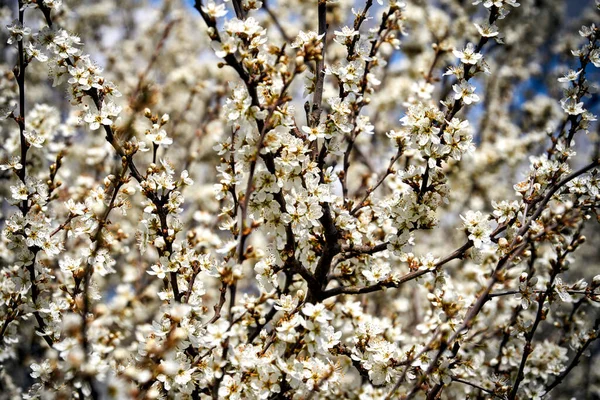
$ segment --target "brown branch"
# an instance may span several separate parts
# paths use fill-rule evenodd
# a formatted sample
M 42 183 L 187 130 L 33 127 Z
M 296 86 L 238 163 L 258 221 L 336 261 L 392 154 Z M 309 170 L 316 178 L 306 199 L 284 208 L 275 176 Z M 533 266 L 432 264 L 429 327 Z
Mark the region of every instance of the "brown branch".
M 493 287 L 499 278 L 499 273 L 516 257 L 524 250 L 529 242 L 523 240 L 524 235 L 527 233 L 531 224 L 542 212 L 545 206 L 550 200 L 554 193 L 571 180 L 580 175 L 587 172 L 597 166 L 599 161 L 595 160 L 590 164 L 570 174 L 555 185 L 552 185 L 549 191 L 541 201 L 535 213 L 527 221 L 519 231 L 511 243 L 512 251 L 500 259 L 491 277 L 485 290 L 479 296 L 465 317 L 463 322 L 446 343 L 452 343 L 461 335 L 464 330 L 470 328 L 475 318 L 483 308 L 486 302 L 490 299 L 489 295 Z M 423 375 L 413 387 L 406 400 L 413 398 L 416 393 L 421 389 L 421 385 L 427 376 L 431 371 L 443 353 L 439 351 L 428 369 L 427 373 Z M 497 231 L 502 227 L 499 227 L 495 230 Z M 533 240 L 537 238 L 530 238 Z
M 490 293 L 488 297 L 491 298 L 517 294 L 521 293 L 521 291 L 517 290 L 509 290 L 511 291 L 498 292 L 494 293 Z M 594 294 L 590 292 L 585 290 L 565 290 L 565 292 L 574 295 L 592 295 Z M 545 290 L 534 290 L 533 293 L 541 294 L 545 292 Z
M 438 137 L 442 138 L 446 128 L 447 128 L 448 124 L 452 119 L 462 108 L 464 104 L 461 99 L 457 99 L 450 108 L 448 108 L 444 117 L 444 121 L 440 127 L 438 134 Z M 429 164 L 427 164 L 424 173 L 421 187 L 418 193 L 418 198 L 421 199 L 428 187 L 429 168 Z M 489 24 L 491 25 L 498 19 L 499 13 L 498 7 L 492 6 L 490 10 L 489 19 Z M 469 74 L 473 64 L 466 64 L 464 67 L 463 78 L 466 83 L 473 77 L 475 73 Z M 474 51 L 475 53 L 479 53 L 482 49 L 484 45 L 488 42 L 489 38 L 482 36 L 479 41 Z M 438 62 L 435 58 L 434 62 Z M 460 81 L 457 78 L 457 83 Z
M 455 382 L 461 383 L 472 387 L 482 391 L 491 395 L 499 399 L 504 399 L 504 397 L 498 395 L 491 390 L 485 388 L 475 383 L 464 380 L 463 379 L 456 376 L 454 376 L 450 379 Z
M 324 86 L 325 70 L 325 60 L 327 36 L 326 8 L 327 0 L 318 0 L 318 34 L 323 35 L 322 40 L 322 47 L 321 54 L 316 63 L 316 80 L 312 106 L 310 116 L 309 126 L 313 127 L 319 126 L 321 111 L 322 113 L 322 99 Z
M 341 251 L 341 247 L 339 243 L 339 232 L 335 224 L 330 207 L 328 203 L 322 203 L 323 215 L 319 220 L 323 228 L 326 243 L 325 248 L 318 263 L 314 274 L 317 281 L 321 283 L 321 288 L 317 291 L 309 289 L 307 301 L 313 301 L 321 299 L 328 282 L 327 278 L 329 274 L 333 258 Z M 323 43 L 322 58 L 318 60 L 317 67 L 317 79 L 315 92 L 311 116 L 309 123 L 312 127 L 317 126 L 320 121 L 321 105 L 322 101 L 323 81 L 319 79 L 320 73 L 324 73 L 324 65 L 326 34 L 327 29 L 326 18 L 326 0 L 319 0 L 319 34 L 323 34 Z M 318 157 L 317 165 L 321 171 L 321 181 L 323 181 L 323 175 L 322 171 L 327 153 L 327 142 L 324 142 Z M 349 144 L 345 157 L 345 172 L 342 176 L 342 182 L 343 190 L 347 191 L 345 183 L 345 176 L 349 167 L 349 156 L 352 149 L 352 144 Z M 361 93 L 365 94 L 367 86 L 367 74 L 369 70 L 370 62 L 367 63 L 361 84 Z M 387 26 L 387 22 L 389 17 L 394 11 L 391 5 L 389 13 L 384 13 L 380 27 L 380 34 Z M 379 36 L 372 41 L 371 56 L 376 54 L 381 37 Z M 342 85 L 340 88 L 342 92 L 341 97 L 345 97 L 345 92 Z M 362 22 L 360 17 L 356 23 L 359 28 Z M 361 104 L 355 114 L 355 118 L 360 110 Z M 344 202 L 347 195 L 344 193 Z M 368 8 L 369 7 L 365 7 L 365 14 Z
M 386 288 L 397 288 L 404 283 L 415 279 L 428 273 L 436 271 L 447 263 L 455 259 L 464 257 L 465 252 L 473 246 L 473 242 L 469 241 L 468 242 L 443 259 L 439 261 L 435 264 L 435 268 L 431 269 L 424 269 L 411 272 L 398 278 L 392 279 L 368 286 L 358 287 L 360 286 L 341 286 L 326 290 L 320 295 L 322 300 L 342 294 L 361 294 L 374 292 L 382 290 Z
M 373 0 L 366 0 L 365 5 L 362 11 L 356 15 L 353 27 L 355 31 L 359 31 L 362 24 L 366 19 L 369 10 L 373 3 Z M 360 37 L 360 33 L 353 37 L 351 42 L 347 47 L 348 51 L 347 54 L 347 58 L 349 59 L 354 56 L 354 51 Z
M 114 187 L 110 201 L 104 213 L 99 221 L 97 229 L 93 239 L 95 246 L 86 263 L 83 279 L 84 287 L 82 292 L 83 298 L 82 322 L 80 330 L 82 343 L 82 348 L 86 362 L 89 360 L 89 344 L 87 332 L 88 328 L 88 315 L 90 312 L 91 306 L 89 292 L 89 288 L 92 276 L 94 272 L 89 260 L 94 258 L 103 245 L 102 230 L 106 225 L 111 211 L 115 208 L 115 204 L 120 188 L 128 181 L 126 177 L 128 169 L 128 162 L 125 157 L 122 162 L 122 170 L 120 176 L 113 181 Z M 94 377 L 82 371 L 85 374 L 84 379 L 88 384 L 91 390 L 91 397 L 94 399 L 100 398 L 95 388 L 94 381 Z
M 595 168 L 600 164 L 600 160 L 594 160 L 594 161 L 578 170 L 571 173 L 564 178 L 556 184 L 552 186 L 545 196 L 539 203 L 538 207 L 534 213 L 527 221 L 518 232 L 517 236 L 524 236 L 528 230 L 532 222 L 536 220 L 541 214 L 544 210 L 545 207 L 555 193 L 563 186 L 575 178 Z
M 523 310 L 523 306 L 519 303 L 517 307 L 515 307 L 512 313 L 510 321 L 507 325 L 503 330 L 503 334 L 502 339 L 498 348 L 496 359 L 498 361 L 494 367 L 494 373 L 498 374 L 500 370 L 503 356 L 504 356 L 503 350 L 508 343 L 510 339 L 511 335 L 509 328 L 515 325 L 518 320 L 520 314 Z M 537 255 L 535 250 L 535 246 L 531 242 L 530 247 L 531 254 L 528 261 L 527 276 L 527 284 L 532 278 L 535 272 L 535 262 L 537 258 Z
M 291 38 L 286 33 L 284 28 L 275 14 L 272 10 L 268 5 L 268 0 L 263 0 L 263 6 L 262 4 L 263 9 L 267 12 L 269 16 L 279 31 L 283 38 L 286 43 L 290 43 L 291 42 Z
M 203 327 L 205 327 L 217 321 L 221 316 L 221 311 L 224 304 L 226 300 L 227 284 L 223 281 L 220 291 L 220 295 L 219 300 L 214 306 L 214 312 L 215 312 L 212 318 L 203 325 Z
M 353 258 L 358 256 L 365 255 L 371 255 L 386 250 L 389 243 L 388 241 L 376 245 L 370 246 L 360 246 L 350 247 L 346 248 L 342 247 L 342 252 L 336 261 L 336 265 L 342 262 Z
M 251 231 L 246 232 L 244 225 L 247 213 L 247 209 L 251 194 L 253 190 L 253 177 L 259 155 L 264 161 L 266 166 L 270 173 L 275 174 L 275 166 L 273 156 L 269 154 L 261 155 L 260 152 L 264 138 L 270 127 L 269 121 L 275 111 L 286 99 L 285 95 L 295 76 L 298 70 L 294 70 L 291 76 L 285 81 L 279 97 L 275 103 L 269 107 L 268 115 L 264 120 L 260 119 L 255 119 L 260 135 L 259 142 L 256 149 L 256 155 L 252 160 L 250 166 L 249 176 L 244 199 L 241 205 L 241 220 L 240 235 L 238 247 L 238 262 L 243 262 L 243 249 L 246 240 Z M 251 79 L 248 73 L 243 66 L 233 54 L 228 54 L 224 59 L 226 63 L 234 69 L 245 84 L 251 99 L 252 106 L 261 107 L 258 97 L 257 88 L 258 81 Z M 210 16 L 202 10 L 202 0 L 197 0 L 194 7 L 198 10 L 208 27 L 212 29 L 211 39 L 221 42 L 215 19 Z M 286 226 L 286 245 L 291 254 L 292 262 L 296 267 L 297 272 L 308 272 L 305 268 L 295 261 L 295 239 L 290 226 Z M 285 211 L 285 201 L 281 192 L 274 194 L 275 199 L 279 204 L 281 210 Z M 314 279 L 309 273 L 302 276 L 309 281 L 309 287 Z
M 17 49 L 18 65 L 15 69 L 15 75 L 19 91 L 19 117 L 15 118 L 19 126 L 20 138 L 20 163 L 22 166 L 17 175 L 24 185 L 27 185 L 26 180 L 27 154 L 30 146 L 25 137 L 25 73 L 28 64 L 25 59 L 25 55 L 23 43 L 23 37 L 17 41 Z M 30 265 L 26 267 L 29 273 L 29 277 L 31 282 L 31 297 L 34 308 L 33 314 L 38 324 L 38 328 L 47 344 L 51 347 L 53 346 L 53 340 L 45 333 L 46 325 L 37 308 L 37 302 L 39 293 L 39 289 L 36 282 L 36 277 L 35 266 L 37 254 L 40 249 L 37 246 L 27 247 L 34 255 Z M 29 198 L 23 200 L 19 206 L 23 218 L 25 218 L 30 209 Z M 22 26 L 24 22 L 24 10 L 23 0 L 18 0 L 18 20 Z M 22 235 L 26 236 L 25 231 Z
M 391 5 L 388 11 L 383 13 L 382 18 L 377 35 L 371 41 L 371 48 L 369 54 L 370 61 L 366 61 L 361 82 L 360 80 L 359 100 L 354 106 L 352 112 L 352 124 L 355 125 L 353 131 L 346 136 L 347 147 L 343 157 L 343 171 L 340 175 L 340 180 L 342 188 L 342 195 L 345 208 L 348 204 L 348 197 L 347 178 L 350 165 L 350 157 L 354 148 L 355 142 L 360 132 L 356 124 L 356 120 L 364 105 L 369 104 L 365 99 L 368 86 L 368 76 L 375 63 L 372 61 L 375 57 L 380 46 L 387 38 L 389 32 L 388 22 L 391 16 L 398 10 L 395 5 Z M 357 14 L 354 24 L 354 30 L 359 31 L 362 24 L 366 19 L 368 10 L 372 5 L 372 1 L 368 0 L 362 12 Z M 347 61 L 351 61 L 356 57 L 355 52 L 355 47 L 359 40 L 360 34 L 354 36 L 351 42 L 347 47 Z M 344 99 L 348 96 L 349 92 L 345 90 L 342 83 L 340 81 L 340 98 Z M 386 61 L 386 67 L 389 67 L 390 63 Z M 388 174 L 386 174 L 379 184 L 386 178 Z M 393 53 L 389 53 L 391 58 Z M 369 193 L 363 201 L 368 197 Z
M 245 19 L 246 13 L 243 6 L 242 0 L 232 0 L 233 5 L 235 13 L 238 19 L 242 20 Z
M 555 263 L 551 263 L 552 269 L 546 290 L 541 293 L 538 300 L 538 308 L 536 314 L 535 319 L 531 328 L 525 335 L 525 341 L 526 341 L 515 381 L 507 399 L 512 400 L 516 399 L 518 389 L 524 378 L 524 370 L 529 356 L 533 351 L 532 342 L 536 331 L 541 321 L 545 319 L 544 304 L 554 290 L 554 283 L 556 278 L 563 268 L 566 256 L 576 248 L 576 244 L 580 238 L 580 234 L 583 224 L 581 224 L 574 235 L 569 245 L 564 252 L 558 255 Z
M 103 125 L 107 140 L 121 158 L 127 161 L 128 168 L 132 176 L 141 184 L 146 178 L 140 173 L 133 160 L 135 149 L 124 149 L 117 139 L 111 125 Z M 166 247 L 166 251 L 170 255 L 173 251 L 172 246 L 173 240 L 168 236 L 167 211 L 164 207 L 168 199 L 168 193 L 163 197 L 158 196 L 156 193 L 144 191 L 144 195 L 156 206 L 157 212 L 161 226 L 159 233 L 165 241 Z M 95 88 L 91 88 L 85 92 L 92 100 L 98 111 L 102 108 L 104 93 Z M 181 299 L 181 294 L 178 289 L 177 276 L 177 272 L 170 272 L 170 278 L 171 286 L 173 291 L 174 299 L 179 302 Z M 52 22 L 50 12 L 47 8 L 41 7 L 41 9 L 49 26 L 52 26 Z M 65 61 L 68 65 L 73 66 L 73 63 L 68 57 Z M 161 255 L 164 252 L 160 251 Z
M 421 388 L 421 386 L 424 381 L 431 373 L 446 349 L 452 343 L 461 335 L 464 330 L 470 328 L 475 318 L 483 308 L 484 304 L 489 300 L 488 296 L 498 279 L 498 273 L 503 269 L 505 265 L 509 263 L 525 249 L 525 245 L 521 245 L 515 248 L 512 252 L 508 254 L 499 261 L 486 288 L 478 297 L 467 313 L 463 322 L 456 330 L 450 338 L 442 343 L 443 347 L 439 350 L 426 371 L 417 381 L 407 396 L 406 400 L 412 399 Z
M 542 397 L 544 397 L 547 395 L 566 378 L 567 375 L 578 365 L 581 358 L 590 344 L 599 338 L 600 317 L 595 320 L 593 329 L 595 330 L 586 341 L 577 351 L 574 357 L 567 367 L 546 389 Z
M 367 200 L 372 193 L 384 182 L 387 177 L 395 172 L 393 166 L 398 159 L 402 156 L 403 152 L 403 147 L 399 146 L 397 152 L 390 160 L 388 167 L 383 175 L 379 179 L 374 186 L 369 188 L 360 202 L 350 211 L 350 215 L 354 215 L 362 208 L 368 205 Z
M 144 82 L 150 71 L 155 63 L 158 59 L 160 52 L 164 45 L 173 27 L 179 20 L 170 20 L 165 27 L 161 36 L 146 67 L 143 72 L 139 74 L 138 81 L 136 86 L 133 92 L 130 97 L 129 103 L 136 112 L 140 110 L 137 98 Z
M 257 326 L 252 329 L 249 334 L 247 343 L 252 343 L 259 334 L 264 327 L 269 324 L 276 314 L 278 310 L 275 307 L 273 304 L 269 312 L 265 315 L 263 323 L 257 320 Z M 293 281 L 293 274 L 286 271 L 285 274 L 285 280 L 284 287 L 278 291 L 282 294 L 286 294 Z
M 385 398 L 385 400 L 391 400 L 398 389 L 404 380 L 410 368 L 413 361 L 418 359 L 427 352 L 432 349 L 440 329 L 439 327 L 434 331 L 430 340 L 416 355 L 409 357 L 406 363 L 407 364 L 399 378 L 394 386 L 390 391 Z M 410 353 L 414 353 L 414 347 L 410 352 Z

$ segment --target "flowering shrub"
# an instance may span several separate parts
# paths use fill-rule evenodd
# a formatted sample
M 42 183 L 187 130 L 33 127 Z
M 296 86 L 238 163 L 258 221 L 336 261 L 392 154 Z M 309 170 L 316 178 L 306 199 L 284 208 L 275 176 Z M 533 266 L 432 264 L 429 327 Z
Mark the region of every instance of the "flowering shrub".
M 594 123 L 598 97 L 593 83 L 600 61 L 599 5 L 567 19 L 564 1 L 506 0 L 447 1 L 249 0 L 180 2 L 20 0 L 0 8 L 4 48 L 0 54 L 2 221 L 0 291 L 0 387 L 4 398 L 337 399 L 343 398 L 518 399 L 600 395 L 600 387 L 590 360 L 598 352 L 600 285 L 598 262 L 599 140 Z

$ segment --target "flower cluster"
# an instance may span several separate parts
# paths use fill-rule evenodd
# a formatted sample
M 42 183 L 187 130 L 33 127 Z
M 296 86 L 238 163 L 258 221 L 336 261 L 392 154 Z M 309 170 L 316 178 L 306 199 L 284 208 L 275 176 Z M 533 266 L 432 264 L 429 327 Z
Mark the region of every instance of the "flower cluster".
M 600 185 L 595 78 L 600 67 L 600 30 L 590 19 L 600 8 L 565 18 L 557 1 L 478 0 L 469 2 L 325 1 L 198 0 L 192 5 L 124 0 L 116 11 L 112 1 L 100 0 L 92 5 L 56 0 L 15 0 L 16 7 L 0 6 L 1 40 L 8 45 L 0 55 L 0 131 L 6 139 L 0 149 L 0 192 L 5 200 L 0 212 L 0 385 L 10 398 L 270 399 L 347 398 L 540 398 L 597 394 L 598 375 L 583 363 L 600 336 L 600 274 L 595 265 Z M 584 24 L 578 32 L 569 31 L 574 22 Z

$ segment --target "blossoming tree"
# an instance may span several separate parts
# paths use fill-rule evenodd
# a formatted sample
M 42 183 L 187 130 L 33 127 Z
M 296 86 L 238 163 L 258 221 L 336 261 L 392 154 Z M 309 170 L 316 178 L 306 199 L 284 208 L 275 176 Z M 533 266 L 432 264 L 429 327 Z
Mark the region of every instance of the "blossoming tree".
M 594 83 L 600 64 L 599 6 L 590 6 L 567 18 L 567 1 L 551 0 L 377 0 L 243 0 L 194 2 L 17 0 L 0 3 L 3 48 L 0 59 L 2 237 L 0 243 L 0 385 L 2 398 L 335 399 L 488 399 L 591 398 L 600 395 L 599 374 L 591 366 L 598 351 L 600 286 L 598 217 L 600 144 L 594 123 L 598 97 Z

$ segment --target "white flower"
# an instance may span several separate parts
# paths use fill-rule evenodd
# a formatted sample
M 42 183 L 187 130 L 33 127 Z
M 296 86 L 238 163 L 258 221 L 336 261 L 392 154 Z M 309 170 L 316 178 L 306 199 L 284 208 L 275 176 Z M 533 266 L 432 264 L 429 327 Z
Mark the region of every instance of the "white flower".
M 431 99 L 435 86 L 425 80 L 421 80 L 417 82 L 413 82 L 411 89 L 414 93 L 416 93 L 419 98 L 426 100 Z
M 10 34 L 6 43 L 11 44 L 22 40 L 24 36 L 27 36 L 31 34 L 31 28 L 27 27 L 24 27 L 22 23 L 18 20 L 14 20 L 12 25 L 8 25 L 7 27 Z
M 211 46 L 215 52 L 215 55 L 220 58 L 225 58 L 229 54 L 234 54 L 237 50 L 237 44 L 236 40 L 232 37 L 228 35 L 224 35 L 221 37 L 221 41 L 215 41 L 211 42 Z
M 555 289 L 558 294 L 560 298 L 563 302 L 572 302 L 572 298 L 571 294 L 566 291 L 569 289 L 567 285 L 565 285 L 560 277 L 556 277 L 555 282 Z
M 296 341 L 298 334 L 295 328 L 301 323 L 302 317 L 295 313 L 288 319 L 282 319 L 276 329 L 277 333 L 277 337 L 285 342 L 292 343 Z
M 180 175 L 180 180 L 183 185 L 189 186 L 193 185 L 194 181 L 189 177 L 189 173 L 187 170 L 183 170 Z
M 239 377 L 236 379 L 229 375 L 225 375 L 219 387 L 218 394 L 219 398 L 234 400 L 238 400 L 242 398 L 241 393 L 243 387 L 240 383 Z
M 80 268 L 82 260 L 81 258 L 74 259 L 69 256 L 65 256 L 64 259 L 60 260 L 59 262 L 59 266 L 62 271 L 69 274 L 73 274 L 74 273 Z
M 491 24 L 491 25 L 487 22 L 482 23 L 484 24 L 479 24 L 475 23 L 474 25 L 475 25 L 479 33 L 482 37 L 495 37 L 499 35 L 499 32 L 497 27 L 495 24 Z
M 563 83 L 576 80 L 583 70 L 576 71 L 572 70 L 571 70 L 562 77 L 558 78 L 558 81 L 562 83 Z
M 19 181 L 16 184 L 10 187 L 12 198 L 16 200 L 26 200 L 28 199 L 29 191 L 26 185 Z
M 105 276 L 116 272 L 112 267 L 115 263 L 114 259 L 112 259 L 107 248 L 102 248 L 97 251 L 88 258 L 88 262 L 93 268 L 94 273 L 97 273 L 102 276 Z
M 166 278 L 168 272 L 169 272 L 167 268 L 166 268 L 161 264 L 155 264 L 151 266 L 151 270 L 146 272 L 150 275 L 154 275 L 159 279 L 165 279 L 165 276 Z
M 43 2 L 44 6 L 50 9 L 57 9 L 61 7 L 62 5 L 62 0 L 43 0 Z
M 183 368 L 185 369 L 180 369 L 176 376 L 175 374 L 174 381 L 175 383 L 181 386 L 187 385 L 192 379 L 192 375 L 196 370 L 196 368 Z
M 474 0 L 472 5 L 476 5 L 479 4 L 483 2 L 484 7 L 489 8 L 493 7 L 492 6 L 496 7 L 501 8 L 505 5 L 508 5 L 514 7 L 518 7 L 521 5 L 515 0 Z
M 168 147 L 169 145 L 173 143 L 173 139 L 167 136 L 166 130 L 160 128 L 159 124 L 154 124 L 152 129 L 146 132 L 146 137 L 156 145 L 160 145 L 164 147 Z
M 210 17 L 215 18 L 219 18 L 225 16 L 228 12 L 225 6 L 225 4 L 218 4 L 220 5 L 215 4 L 215 2 L 211 0 L 212 1 L 208 1 L 206 5 L 201 7 L 202 11 L 210 16 Z
M 32 363 L 30 367 L 32 371 L 30 375 L 36 379 L 41 378 L 42 381 L 46 381 L 50 376 L 52 372 L 52 368 L 48 359 L 46 359 L 40 364 Z
M 51 48 L 60 58 L 66 59 L 72 56 L 80 54 L 81 50 L 76 47 L 81 44 L 81 40 L 78 36 L 70 35 L 67 31 L 63 30 L 59 30 L 52 39 L 52 44 L 47 47 Z
M 14 112 L 17 106 L 16 100 L 15 102 L 11 102 L 7 105 L 3 107 L 0 107 L 0 120 L 4 120 L 10 117 L 14 117 Z
M 312 128 L 308 126 L 302 126 L 302 131 L 308 135 L 308 140 L 311 141 L 324 138 L 328 138 L 331 136 L 326 134 L 324 124 L 319 124 L 319 125 L 313 128 Z
M 69 66 L 68 69 L 71 78 L 68 79 L 68 83 L 75 85 L 79 85 L 79 89 L 84 91 L 89 90 L 94 82 L 94 77 L 90 75 L 89 70 L 85 66 L 82 65 L 78 66 Z
M 595 49 L 590 52 L 589 57 L 590 60 L 595 67 L 600 68 L 600 49 Z
M 469 64 L 474 65 L 478 63 L 483 57 L 480 53 L 475 53 L 475 47 L 472 43 L 468 43 L 464 50 L 460 51 L 455 49 L 453 50 L 453 54 L 460 59 L 463 64 Z
M 333 316 L 331 312 L 325 309 L 325 306 L 321 303 L 316 304 L 308 303 L 302 307 L 302 313 L 313 320 L 318 322 L 325 323 L 333 318 Z
M 282 295 L 279 299 L 274 305 L 275 309 L 285 311 L 283 312 L 289 313 L 296 307 L 298 303 L 297 299 L 290 295 Z
M 375 265 L 371 266 L 371 269 L 366 269 L 361 272 L 365 277 L 369 283 L 373 283 L 381 281 L 386 279 L 389 275 L 391 271 L 389 264 L 385 263 L 380 264 L 382 265 Z
M 508 201 L 504 200 L 499 203 L 492 200 L 492 205 L 494 208 L 493 214 L 497 219 L 498 223 L 504 223 L 514 218 L 519 208 L 518 202 L 514 201 L 509 203 Z
M 18 157 L 12 156 L 6 163 L 0 164 L 0 170 L 6 170 L 10 169 L 19 170 L 22 168 L 22 164 L 20 162 L 20 158 Z
M 26 47 L 25 48 L 26 53 L 29 57 L 34 58 L 41 62 L 46 62 L 49 58 L 44 54 L 37 48 L 31 43 L 28 43 Z
M 342 44 L 343 45 L 349 45 L 352 41 L 355 36 L 359 35 L 359 32 L 347 26 L 344 26 L 341 31 L 334 31 L 335 36 L 334 40 L 338 43 Z
M 76 215 L 84 215 L 85 210 L 86 208 L 85 204 L 80 202 L 76 202 L 72 199 L 68 199 L 64 204 L 67 209 L 71 214 Z
M 45 140 L 45 138 L 40 135 L 34 130 L 30 131 L 24 131 L 23 134 L 28 144 L 34 147 L 41 148 Z
M 490 235 L 492 230 L 488 220 L 480 211 L 475 212 L 473 211 L 468 211 L 464 216 L 460 215 L 465 227 L 469 233 L 469 239 L 472 241 L 475 248 L 481 248 L 483 243 L 490 243 L 491 241 Z
M 561 99 L 560 104 L 564 111 L 570 115 L 578 115 L 584 113 L 585 111 L 584 106 L 583 108 L 584 103 L 582 102 L 578 102 L 574 99 L 570 97 L 565 99 Z
M 296 38 L 291 45 L 292 48 L 299 48 L 311 43 L 315 45 L 319 44 L 323 36 L 324 35 L 319 35 L 313 31 L 304 32 L 300 30 Z
M 459 84 L 454 84 L 453 87 L 455 93 L 454 97 L 456 101 L 462 99 L 463 102 L 468 105 L 475 102 L 478 102 L 480 99 L 478 95 L 474 93 L 475 87 L 470 84 L 466 81 L 462 80 Z
M 222 318 L 215 323 L 208 325 L 206 333 L 202 339 L 208 347 L 218 346 L 224 340 L 230 335 L 229 328 L 229 322 L 225 319 Z
M 89 110 L 88 113 L 84 116 L 83 120 L 88 123 L 91 130 L 96 130 L 102 125 L 106 125 L 110 126 L 112 124 L 112 120 L 109 117 L 107 111 L 103 108 L 100 112 L 96 112 Z

